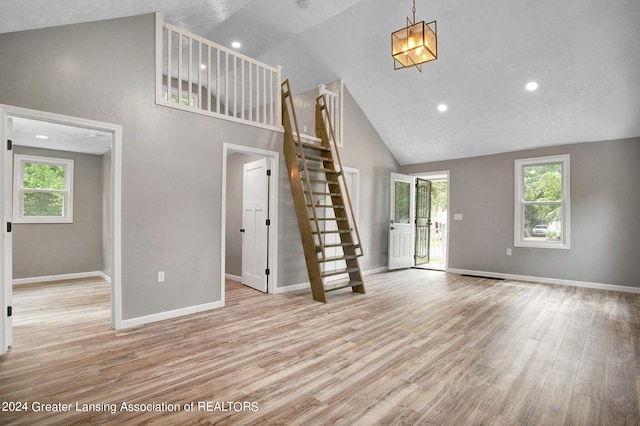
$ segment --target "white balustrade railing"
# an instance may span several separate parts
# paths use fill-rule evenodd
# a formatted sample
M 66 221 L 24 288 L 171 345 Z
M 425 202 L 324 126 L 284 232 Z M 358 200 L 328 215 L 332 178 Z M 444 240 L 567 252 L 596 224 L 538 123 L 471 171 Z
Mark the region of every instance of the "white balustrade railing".
M 324 95 L 327 103 L 327 107 L 333 128 L 336 140 L 332 140 L 330 141 L 340 147 L 343 147 L 343 95 L 342 97 L 343 88 L 342 81 L 340 81 L 340 87 L 338 92 L 331 91 L 323 84 L 319 86 L 319 94 L 320 96 Z
M 281 118 L 281 100 L 280 91 L 281 67 L 268 65 L 172 25 L 165 22 L 162 14 L 156 14 L 156 103 L 162 105 L 278 131 L 282 131 Z

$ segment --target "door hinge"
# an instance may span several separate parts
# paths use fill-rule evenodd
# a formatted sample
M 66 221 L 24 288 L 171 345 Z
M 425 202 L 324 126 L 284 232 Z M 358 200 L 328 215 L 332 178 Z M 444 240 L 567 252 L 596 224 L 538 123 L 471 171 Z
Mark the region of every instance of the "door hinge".
M 265 271 L 265 275 L 270 275 L 270 270 L 268 267 Z
M 7 222 L 7 233 L 13 232 L 12 231 L 12 224 L 11 222 Z
M 12 315 L 12 306 L 7 306 L 7 317 L 11 317 Z
M 266 219 L 266 226 L 270 226 L 271 225 L 271 221 L 270 219 Z
M 271 176 L 271 169 L 267 169 L 266 172 L 267 176 Z
M 8 139 L 7 142 L 7 150 L 11 151 L 13 146 L 12 140 Z

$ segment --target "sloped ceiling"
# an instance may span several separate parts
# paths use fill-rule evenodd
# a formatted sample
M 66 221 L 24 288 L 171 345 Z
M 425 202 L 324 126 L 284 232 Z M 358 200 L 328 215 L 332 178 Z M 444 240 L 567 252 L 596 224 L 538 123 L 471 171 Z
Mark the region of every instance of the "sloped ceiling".
M 416 0 L 416 20 L 438 20 L 439 60 L 424 65 L 423 74 L 414 69 L 394 71 L 390 51 L 390 33 L 404 26 L 406 16 L 411 16 L 411 0 L 310 0 L 308 8 L 300 9 L 294 0 L 175 0 L 120 2 L 85 0 L 24 0 L 19 2 L 1 1 L 0 32 L 5 32 L 161 11 L 170 22 L 225 45 L 236 39 L 244 44 L 240 51 L 269 63 L 284 65 L 283 75 L 290 79 L 295 93 L 341 78 L 401 165 L 458 158 L 553 145 L 640 136 L 640 2 L 636 0 L 569 0 L 561 1 L 489 0 L 482 2 L 470 0 Z M 540 88 L 531 94 L 523 88 L 528 81 L 537 81 Z M 436 107 L 442 102 L 449 107 L 443 114 Z

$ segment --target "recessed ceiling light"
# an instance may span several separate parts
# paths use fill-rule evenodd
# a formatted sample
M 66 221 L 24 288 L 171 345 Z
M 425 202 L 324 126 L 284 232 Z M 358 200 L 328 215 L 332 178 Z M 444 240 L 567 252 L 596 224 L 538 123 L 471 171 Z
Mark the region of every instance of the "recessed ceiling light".
M 437 108 L 438 108 L 439 111 L 443 112 L 447 111 L 448 108 L 446 104 L 439 104 Z
M 537 90 L 538 87 L 538 83 L 533 81 L 527 83 L 525 87 L 527 91 L 531 91 L 530 92 Z
M 44 135 L 35 135 L 36 138 L 41 139 L 48 139 L 48 136 Z
M 200 68 L 203 70 L 207 68 L 205 64 L 201 64 Z
M 232 47 L 236 49 L 240 48 L 242 46 L 240 42 L 236 41 L 233 41 L 231 44 Z

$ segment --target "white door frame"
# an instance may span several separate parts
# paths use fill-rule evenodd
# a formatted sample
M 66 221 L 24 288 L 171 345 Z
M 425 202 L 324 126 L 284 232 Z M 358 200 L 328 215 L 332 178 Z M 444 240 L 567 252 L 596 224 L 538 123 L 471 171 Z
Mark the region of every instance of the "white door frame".
M 271 224 L 269 234 L 269 258 L 268 265 L 270 273 L 267 292 L 272 294 L 276 292 L 278 281 L 278 217 L 279 165 L 279 158 L 280 154 L 278 152 L 259 149 L 236 144 L 224 143 L 223 146 L 222 184 L 221 203 L 221 269 L 221 301 L 223 306 L 225 306 L 225 281 L 226 249 L 225 245 L 226 237 L 226 224 L 227 162 L 228 156 L 234 153 L 238 153 L 259 156 L 266 158 L 271 159 L 271 178 L 269 181 L 269 216 L 271 220 Z
M 8 306 L 11 306 L 12 292 L 12 286 L 4 286 L 5 281 L 12 282 L 12 235 L 7 228 L 7 223 L 12 216 L 12 189 L 9 185 L 5 185 L 4 182 L 12 182 L 12 154 L 8 150 L 7 141 L 10 137 L 10 119 L 7 115 L 4 109 L 0 109 L 0 138 L 2 142 L 0 157 L 0 163 L 4 169 L 0 176 L 0 211 L 2 231 L 2 236 L 0 244 L 0 355 L 6 353 L 13 340 L 12 318 L 8 317 Z
M 447 187 L 447 219 L 446 242 L 445 267 L 445 273 L 449 268 L 449 242 L 450 238 L 451 218 L 451 211 L 450 207 L 451 199 L 451 193 L 450 170 L 446 170 L 442 171 L 431 172 L 417 173 L 412 173 L 411 175 L 417 178 L 423 178 L 428 180 L 435 179 L 440 179 L 445 178 L 448 184 Z M 414 267 L 415 265 L 415 256 L 414 258 Z
M 122 126 L 108 123 L 13 106 L 0 104 L 0 109 L 4 111 L 8 117 L 17 117 L 103 131 L 112 133 L 112 160 L 111 164 L 112 212 L 113 223 L 112 232 L 113 248 L 112 246 L 113 266 L 111 281 L 111 324 L 114 329 L 122 329 L 122 301 L 121 278 L 121 181 L 122 159 Z M 4 206 L 6 197 L 13 197 L 12 182 L 4 176 L 0 175 L 0 187 Z M 4 341 L 5 331 L 5 315 L 0 315 L 2 319 L 2 334 L 3 340 L 0 344 L 0 353 L 13 342 Z M 6 292 L 12 292 L 12 282 L 0 276 L 0 289 Z M 1 210 L 3 229 L 6 222 L 12 222 L 12 217 Z M 0 160 L 4 161 L 7 152 L 4 140 Z M 5 128 L 6 123 L 2 122 L 0 136 L 4 139 L 6 132 Z M 5 247 L 0 247 L 1 251 L 0 262 L 4 263 L 5 259 L 4 253 Z M 7 310 L 3 296 L 2 309 Z M 4 265 L 0 270 L 5 271 Z

